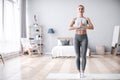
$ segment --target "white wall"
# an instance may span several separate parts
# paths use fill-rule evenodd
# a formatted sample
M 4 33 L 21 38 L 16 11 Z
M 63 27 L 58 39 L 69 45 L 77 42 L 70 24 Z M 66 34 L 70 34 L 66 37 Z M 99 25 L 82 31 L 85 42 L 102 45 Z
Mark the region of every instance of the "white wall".
M 120 9 L 120 0 L 27 0 L 27 26 L 32 25 L 34 21 L 33 20 L 33 15 L 36 14 L 38 18 L 38 23 L 42 25 L 43 26 L 44 36 L 44 52 L 48 52 L 50 51 L 52 47 L 57 45 L 57 41 L 56 38 L 59 37 L 65 37 L 67 36 L 74 37 L 74 31 L 70 31 L 68 30 L 68 26 L 72 18 L 77 16 L 77 7 L 79 4 L 83 4 L 85 7 L 85 16 L 89 17 L 94 25 L 95 29 L 92 31 L 93 30 L 88 30 L 89 46 L 93 52 L 94 50 L 95 52 L 95 45 L 105 45 L 105 47 L 106 51 L 110 51 L 111 47 L 112 39 L 113 29 L 115 25 L 120 25 L 120 18 L 119 16 L 120 12 L 119 7 Z M 55 30 L 55 34 L 52 35 L 51 44 L 50 41 L 50 37 L 47 33 L 48 28 L 49 28 L 51 27 Z

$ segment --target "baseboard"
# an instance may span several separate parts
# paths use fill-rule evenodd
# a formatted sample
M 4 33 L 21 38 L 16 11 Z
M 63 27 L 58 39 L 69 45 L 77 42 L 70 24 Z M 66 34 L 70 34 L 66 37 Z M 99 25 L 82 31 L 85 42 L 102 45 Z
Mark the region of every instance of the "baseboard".
M 111 54 L 111 52 L 105 52 L 102 54 L 98 54 L 95 52 L 91 52 L 91 56 L 92 54 L 95 55 L 104 55 Z

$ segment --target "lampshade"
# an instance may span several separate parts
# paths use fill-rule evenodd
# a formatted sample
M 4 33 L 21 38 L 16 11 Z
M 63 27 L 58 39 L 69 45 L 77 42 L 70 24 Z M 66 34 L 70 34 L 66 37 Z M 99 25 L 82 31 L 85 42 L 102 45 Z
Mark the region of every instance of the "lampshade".
M 53 34 L 54 32 L 53 28 L 49 28 L 48 31 L 49 34 Z

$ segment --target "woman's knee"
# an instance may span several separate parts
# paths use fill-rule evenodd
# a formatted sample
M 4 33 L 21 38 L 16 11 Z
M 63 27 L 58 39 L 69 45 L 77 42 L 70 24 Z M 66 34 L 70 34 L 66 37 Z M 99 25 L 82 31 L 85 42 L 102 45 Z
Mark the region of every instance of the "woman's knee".
M 76 56 L 76 60 L 80 60 L 80 56 Z

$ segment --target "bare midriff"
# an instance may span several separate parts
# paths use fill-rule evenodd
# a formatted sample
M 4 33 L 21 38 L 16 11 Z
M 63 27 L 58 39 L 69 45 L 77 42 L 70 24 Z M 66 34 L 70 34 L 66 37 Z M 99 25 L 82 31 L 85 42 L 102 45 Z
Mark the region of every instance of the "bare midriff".
M 78 34 L 87 34 L 87 31 L 85 30 L 78 30 L 76 29 L 75 33 Z

